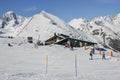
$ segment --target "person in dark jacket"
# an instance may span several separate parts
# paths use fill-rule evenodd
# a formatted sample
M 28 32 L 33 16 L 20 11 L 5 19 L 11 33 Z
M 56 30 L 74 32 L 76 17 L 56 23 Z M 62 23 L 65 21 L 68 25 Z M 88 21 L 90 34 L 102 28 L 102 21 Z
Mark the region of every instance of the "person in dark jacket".
M 73 49 L 73 43 L 71 41 L 70 45 L 72 51 Z
M 69 41 L 70 49 L 73 50 L 73 44 L 72 40 L 69 39 Z
M 103 51 L 102 55 L 102 59 L 106 60 L 104 59 L 106 59 L 105 56 L 105 52 Z
M 93 53 L 94 52 L 90 51 L 90 60 L 93 60 Z
M 95 48 L 93 46 L 92 51 L 94 55 L 95 53 Z

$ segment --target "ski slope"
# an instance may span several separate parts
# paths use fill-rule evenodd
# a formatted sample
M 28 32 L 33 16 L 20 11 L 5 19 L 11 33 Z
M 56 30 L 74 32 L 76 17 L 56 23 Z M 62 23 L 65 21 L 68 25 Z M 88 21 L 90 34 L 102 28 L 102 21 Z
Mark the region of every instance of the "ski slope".
M 100 56 L 97 51 L 93 58 L 93 60 L 89 60 L 90 56 L 89 55 L 89 48 L 88 46 L 86 51 L 84 51 L 83 48 L 74 48 L 74 50 L 72 51 L 68 48 L 64 48 L 64 46 L 56 45 L 45 46 L 41 46 L 37 48 L 35 48 L 34 44 L 29 44 L 25 42 L 24 43 L 26 44 L 23 44 L 19 45 L 18 40 L 11 40 L 4 38 L 0 38 L 0 80 L 120 80 L 120 63 L 119 58 L 115 57 L 110 57 L 108 56 L 109 50 L 107 50 L 106 55 L 106 60 L 102 60 L 101 58 L 101 54 Z M 78 75 L 76 77 L 75 70 L 75 54 L 77 54 L 77 73 Z M 48 71 L 46 75 L 46 72 L 46 55 L 48 55 Z M 9 42 L 14 42 L 13 47 L 8 47 L 7 43 Z M 120 53 L 114 53 L 114 55 L 118 55 Z

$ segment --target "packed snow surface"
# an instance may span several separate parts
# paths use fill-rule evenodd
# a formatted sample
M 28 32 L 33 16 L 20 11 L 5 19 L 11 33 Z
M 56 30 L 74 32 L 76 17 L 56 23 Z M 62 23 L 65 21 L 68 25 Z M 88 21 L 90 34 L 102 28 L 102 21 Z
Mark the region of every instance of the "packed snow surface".
M 34 44 L 25 43 L 27 42 L 25 40 L 24 43 L 26 44 L 19 44 L 24 42 L 18 42 L 18 40 L 17 40 L 12 43 L 13 47 L 10 47 L 6 44 L 9 42 L 13 41 L 5 38 L 0 38 L 0 80 L 120 80 L 120 63 L 119 58 L 115 57 L 110 57 L 108 56 L 109 50 L 106 52 L 106 60 L 102 60 L 101 58 L 102 56 L 96 51 L 94 56 L 93 54 L 93 60 L 89 60 L 90 56 L 89 57 L 89 52 L 90 50 L 88 46 L 86 51 L 84 51 L 82 47 L 80 48 L 75 48 L 72 50 L 71 50 L 68 48 L 64 48 L 64 46 L 57 45 L 41 46 L 35 48 Z M 75 54 L 77 54 L 77 73 L 78 75 L 76 77 L 75 66 Z M 48 62 L 47 75 L 46 73 L 46 55 L 48 55 Z M 115 53 L 113 54 L 117 54 L 119 53 Z

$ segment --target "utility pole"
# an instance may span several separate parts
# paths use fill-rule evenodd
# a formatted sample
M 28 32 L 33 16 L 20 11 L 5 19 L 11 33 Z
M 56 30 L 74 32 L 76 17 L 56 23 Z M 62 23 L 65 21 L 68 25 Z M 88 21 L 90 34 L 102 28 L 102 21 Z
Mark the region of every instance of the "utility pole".
M 106 33 L 103 33 L 103 37 L 102 35 L 103 39 L 103 45 L 106 45 L 105 40 Z

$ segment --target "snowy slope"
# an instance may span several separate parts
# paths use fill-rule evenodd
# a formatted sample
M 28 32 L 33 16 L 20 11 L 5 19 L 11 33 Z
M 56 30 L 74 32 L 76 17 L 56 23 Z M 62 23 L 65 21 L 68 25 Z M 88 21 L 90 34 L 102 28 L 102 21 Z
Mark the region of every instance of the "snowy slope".
M 109 50 L 106 52 L 106 60 L 102 60 L 100 55 L 99 55 L 97 51 L 96 53 L 93 57 L 94 60 L 89 60 L 90 56 L 89 55 L 89 46 L 86 52 L 85 50 L 84 52 L 83 48 L 74 48 L 74 50 L 72 52 L 69 48 L 65 48 L 62 46 L 55 45 L 49 46 L 41 46 L 37 48 L 35 48 L 33 44 L 23 44 L 20 46 L 16 45 L 18 44 L 13 44 L 13 47 L 8 47 L 6 43 L 7 41 L 11 41 L 7 38 L 0 38 L 0 80 L 119 80 L 120 78 L 120 61 L 119 61 L 120 59 L 116 57 L 110 57 L 108 56 Z M 77 54 L 77 74 L 78 74 L 76 78 L 75 65 L 75 54 Z M 46 73 L 46 55 L 48 55 L 48 72 L 46 76 Z M 116 53 L 114 53 L 115 56 L 115 54 L 119 55 Z

